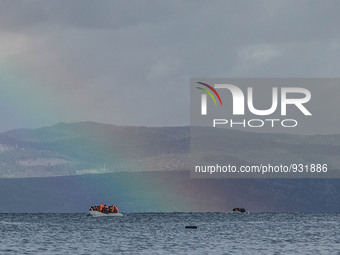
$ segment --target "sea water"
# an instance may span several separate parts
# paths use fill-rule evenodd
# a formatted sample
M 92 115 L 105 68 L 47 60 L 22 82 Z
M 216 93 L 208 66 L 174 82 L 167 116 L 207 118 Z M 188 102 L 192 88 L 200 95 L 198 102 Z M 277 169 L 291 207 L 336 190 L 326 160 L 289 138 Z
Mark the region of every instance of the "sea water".
M 0 214 L 0 254 L 340 254 L 340 214 L 275 213 L 234 214 L 216 213 L 130 213 L 120 217 L 89 217 L 85 214 Z M 198 229 L 185 229 L 186 225 L 195 225 Z

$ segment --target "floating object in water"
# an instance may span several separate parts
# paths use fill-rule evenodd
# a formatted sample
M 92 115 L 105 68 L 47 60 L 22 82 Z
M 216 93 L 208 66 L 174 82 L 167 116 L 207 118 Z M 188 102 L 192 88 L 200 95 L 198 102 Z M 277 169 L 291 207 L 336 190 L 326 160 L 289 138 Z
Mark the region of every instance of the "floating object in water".
M 197 229 L 197 226 L 185 226 L 186 229 Z

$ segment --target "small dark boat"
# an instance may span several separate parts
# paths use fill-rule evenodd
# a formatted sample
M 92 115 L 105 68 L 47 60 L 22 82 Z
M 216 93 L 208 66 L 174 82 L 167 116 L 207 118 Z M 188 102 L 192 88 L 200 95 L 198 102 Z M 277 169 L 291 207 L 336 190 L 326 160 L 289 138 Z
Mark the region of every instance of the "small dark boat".
M 245 211 L 247 210 L 244 208 L 233 208 L 233 212 L 238 213 L 248 213 L 249 215 L 249 211 Z

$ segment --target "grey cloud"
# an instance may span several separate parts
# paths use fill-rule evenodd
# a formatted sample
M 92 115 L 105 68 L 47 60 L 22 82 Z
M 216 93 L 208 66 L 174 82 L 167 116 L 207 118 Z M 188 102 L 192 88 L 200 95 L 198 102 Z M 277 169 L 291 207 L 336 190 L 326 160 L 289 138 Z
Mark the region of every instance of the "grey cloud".
M 118 1 L 104 0 L 99 1 L 83 0 L 75 0 L 69 1 L 65 0 L 57 1 L 31 0 L 26 0 L 16 1 L 6 0 L 0 2 L 0 7 L 2 11 L 2 23 L 1 27 L 4 29 L 14 29 L 23 30 L 33 26 L 45 25 L 50 26 L 75 27 L 85 29 L 115 29 L 123 27 L 135 25 L 141 23 L 149 23 L 156 22 L 169 16 L 176 15 L 176 11 L 179 6 L 177 1 L 165 1 L 160 5 L 159 1 L 151 0 L 142 1 L 134 0 L 125 1 L 123 0 Z
M 0 49 L 4 60 L 19 64 L 24 69 L 27 80 L 42 73 L 47 77 L 43 83 L 53 91 L 65 88 L 64 103 L 56 103 L 55 107 L 65 107 L 65 115 L 54 121 L 75 121 L 85 119 L 125 125 L 185 125 L 189 123 L 189 81 L 192 77 L 337 77 L 340 71 L 339 54 L 340 39 L 338 32 L 339 17 L 338 12 L 340 2 L 335 1 L 277 1 L 141 1 L 0 1 Z M 79 120 L 68 114 L 67 108 L 76 104 L 79 109 Z M 37 126 L 47 124 L 37 122 Z

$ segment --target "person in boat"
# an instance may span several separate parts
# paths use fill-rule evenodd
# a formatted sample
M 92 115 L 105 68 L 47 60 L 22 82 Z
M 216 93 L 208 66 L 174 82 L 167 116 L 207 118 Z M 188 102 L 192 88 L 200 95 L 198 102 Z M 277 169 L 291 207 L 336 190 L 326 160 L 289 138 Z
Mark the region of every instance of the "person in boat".
M 107 213 L 107 205 L 105 204 L 102 209 L 102 213 Z
M 93 211 L 97 211 L 99 212 L 108 214 L 109 213 L 118 213 L 119 211 L 117 206 L 112 206 L 114 205 L 108 206 L 105 204 L 101 204 L 98 206 L 91 206 L 90 210 Z
M 110 213 L 115 213 L 114 206 L 112 204 L 110 207 Z

